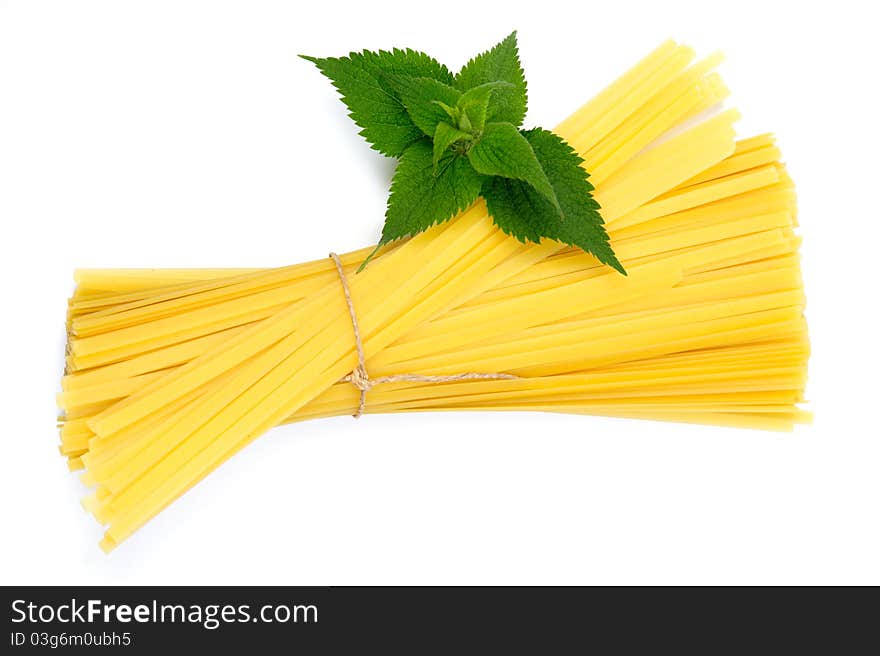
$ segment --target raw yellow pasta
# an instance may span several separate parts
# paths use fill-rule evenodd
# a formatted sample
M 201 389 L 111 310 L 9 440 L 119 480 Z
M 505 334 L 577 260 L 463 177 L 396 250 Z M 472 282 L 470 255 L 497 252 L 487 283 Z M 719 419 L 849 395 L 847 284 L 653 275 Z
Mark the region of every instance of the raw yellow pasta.
M 802 404 L 809 350 L 798 250 L 796 197 L 771 135 L 735 140 L 736 111 L 729 110 L 681 129 L 728 94 L 716 72 L 717 55 L 693 64 L 693 51 L 672 41 L 665 43 L 556 128 L 584 158 L 616 252 L 629 273 L 625 278 L 582 252 L 551 242 L 523 245 L 497 230 L 481 200 L 453 221 L 381 251 L 362 273 L 354 273 L 370 248 L 341 256 L 366 355 L 365 368 L 371 378 L 399 374 L 452 376 L 467 372 L 506 374 L 507 378 L 446 381 L 396 380 L 368 389 L 366 413 L 456 410 L 509 410 L 562 412 L 779 430 L 810 420 Z M 94 490 L 83 506 L 107 527 L 101 547 L 111 550 L 247 443 L 278 424 L 355 412 L 362 392 L 344 378 L 359 365 L 352 321 L 334 262 L 326 258 L 276 269 L 80 270 L 68 310 L 68 357 L 60 395 L 61 452 Z

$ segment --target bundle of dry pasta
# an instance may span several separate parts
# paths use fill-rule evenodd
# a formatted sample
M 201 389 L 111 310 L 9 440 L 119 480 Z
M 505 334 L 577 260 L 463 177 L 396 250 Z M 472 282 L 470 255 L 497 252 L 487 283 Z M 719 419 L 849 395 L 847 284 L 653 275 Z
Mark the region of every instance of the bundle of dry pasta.
M 493 227 L 481 201 L 453 221 L 383 251 L 359 275 L 353 272 L 370 250 L 342 255 L 343 277 L 329 258 L 278 269 L 200 270 L 89 270 L 77 272 L 77 288 L 69 308 L 67 369 L 58 401 L 63 409 L 61 451 L 95 490 L 83 503 L 107 528 L 101 547 L 109 551 L 248 442 L 280 423 L 354 412 L 367 389 L 366 413 L 435 410 L 531 410 L 631 417 L 784 430 L 809 417 L 797 404 L 802 401 L 809 352 L 799 265 L 794 189 L 770 135 L 734 141 L 735 111 L 723 112 L 681 132 L 681 127 L 727 95 L 714 69 L 716 56 L 692 65 L 691 49 L 669 42 L 657 49 L 556 129 L 584 157 L 616 252 L 630 274 L 625 278 L 584 253 L 549 242 L 524 246 Z M 363 368 L 373 378 L 397 374 L 444 376 L 481 371 L 505 376 L 441 382 L 417 379 L 354 387 L 346 376 L 358 368 L 358 339 L 366 355 Z M 348 284 L 355 317 L 342 290 Z

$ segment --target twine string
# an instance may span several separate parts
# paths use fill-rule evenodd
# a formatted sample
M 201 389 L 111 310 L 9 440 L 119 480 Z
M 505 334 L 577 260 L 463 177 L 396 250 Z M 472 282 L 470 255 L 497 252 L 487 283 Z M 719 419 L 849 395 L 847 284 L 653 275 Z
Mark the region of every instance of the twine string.
M 389 375 L 371 378 L 365 368 L 365 354 L 358 321 L 347 278 L 339 256 L 332 252 L 328 255 L 334 261 L 352 324 L 358 362 L 356 366 L 351 372 L 341 379 L 342 382 L 349 382 L 361 393 L 358 408 L 352 416 L 357 419 L 363 414 L 366 408 L 366 394 L 377 385 L 398 382 L 415 382 L 440 383 L 473 380 L 506 380 L 515 379 L 519 377 L 511 374 L 471 372 L 449 375 L 427 375 L 408 373 Z

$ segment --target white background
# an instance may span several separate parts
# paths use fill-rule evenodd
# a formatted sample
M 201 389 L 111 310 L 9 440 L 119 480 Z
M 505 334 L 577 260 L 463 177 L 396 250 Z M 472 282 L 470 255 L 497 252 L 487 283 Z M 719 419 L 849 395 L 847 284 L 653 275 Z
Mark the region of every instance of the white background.
M 298 584 L 487 583 L 880 583 L 877 306 L 878 202 L 876 64 L 880 57 L 869 3 L 555 2 L 359 2 L 28 2 L 0 1 L 0 232 L 2 436 L 0 583 Z M 362 143 L 327 81 L 295 54 L 335 55 L 362 48 L 415 46 L 456 67 L 517 27 L 531 95 L 528 124 L 551 127 L 667 36 L 729 56 L 723 74 L 743 115 L 743 135 L 775 130 L 799 189 L 809 318 L 814 348 L 808 389 L 816 424 L 785 434 L 569 416 L 474 414 L 341 418 L 276 429 L 230 461 L 107 558 L 97 549 L 100 529 L 78 506 L 83 487 L 57 454 L 54 399 L 61 371 L 65 303 L 75 266 L 273 266 L 367 245 L 378 235 L 392 165 Z

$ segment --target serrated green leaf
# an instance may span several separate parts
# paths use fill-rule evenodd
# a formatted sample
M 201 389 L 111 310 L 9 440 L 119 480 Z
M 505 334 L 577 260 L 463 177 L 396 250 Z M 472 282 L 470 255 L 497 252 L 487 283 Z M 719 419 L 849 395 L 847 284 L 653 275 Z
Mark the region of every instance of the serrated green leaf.
M 526 86 L 514 33 L 492 49 L 472 59 L 456 76 L 426 54 L 408 50 L 351 53 L 346 57 L 321 59 L 307 56 L 333 82 L 366 140 L 381 153 L 401 158 L 391 188 L 380 245 L 412 235 L 451 218 L 471 204 L 482 193 L 495 222 L 505 232 L 525 242 L 549 238 L 584 249 L 624 274 L 624 269 L 613 253 L 580 158 L 561 138 L 545 130 L 518 131 L 527 109 Z
M 471 135 L 458 129 L 443 121 L 438 124 L 434 134 L 433 145 L 433 162 L 435 174 L 438 172 L 438 167 L 440 160 L 453 144 L 470 139 Z
M 474 169 L 485 175 L 496 176 L 524 181 L 547 199 L 562 214 L 553 186 L 541 165 L 529 141 L 511 123 L 487 123 L 480 137 L 468 151 L 467 156 Z
M 511 83 L 498 81 L 486 83 L 470 89 L 463 93 L 458 101 L 457 106 L 468 119 L 470 130 L 481 131 L 485 125 L 490 101 L 495 93 L 500 89 L 509 89 L 515 87 Z
M 406 75 L 432 78 L 444 84 L 452 85 L 453 77 L 447 68 L 426 54 L 410 50 L 395 49 L 391 51 L 370 51 L 354 52 L 345 57 L 318 58 L 307 56 L 302 57 L 314 63 L 338 90 L 354 121 L 361 129 L 360 133 L 376 150 L 390 157 L 399 157 L 409 145 L 423 136 L 422 131 L 415 125 L 403 104 L 390 88 L 383 77 L 389 75 Z
M 511 83 L 512 88 L 498 89 L 493 95 L 491 105 L 488 109 L 486 121 L 508 122 L 518 127 L 523 123 L 527 107 L 527 89 L 524 74 L 519 59 L 516 32 L 514 32 L 490 50 L 475 57 L 467 63 L 455 77 L 454 86 L 463 92 L 489 82 L 500 81 Z
M 459 91 L 432 78 L 401 75 L 389 75 L 386 80 L 406 109 L 412 121 L 426 136 L 433 137 L 438 123 L 447 119 L 448 115 L 443 105 L 455 106 L 461 95 Z
M 609 265 L 625 275 L 625 270 L 614 254 L 596 201 L 591 194 L 592 188 L 586 172 L 581 165 L 583 161 L 567 143 L 555 134 L 546 130 L 534 129 L 523 133 L 550 179 L 565 216 L 563 221 L 551 203 L 528 184 L 518 180 L 497 177 L 487 179 L 481 191 L 494 222 L 506 233 L 524 242 L 539 242 L 543 238 L 549 238 L 590 252 L 601 262 Z
M 436 176 L 434 172 L 432 147 L 429 139 L 423 139 L 408 147 L 401 158 L 393 178 L 380 245 L 421 232 L 436 224 L 450 219 L 473 203 L 479 195 L 484 178 L 473 169 L 466 158 L 450 152 L 445 153 L 440 159 Z

